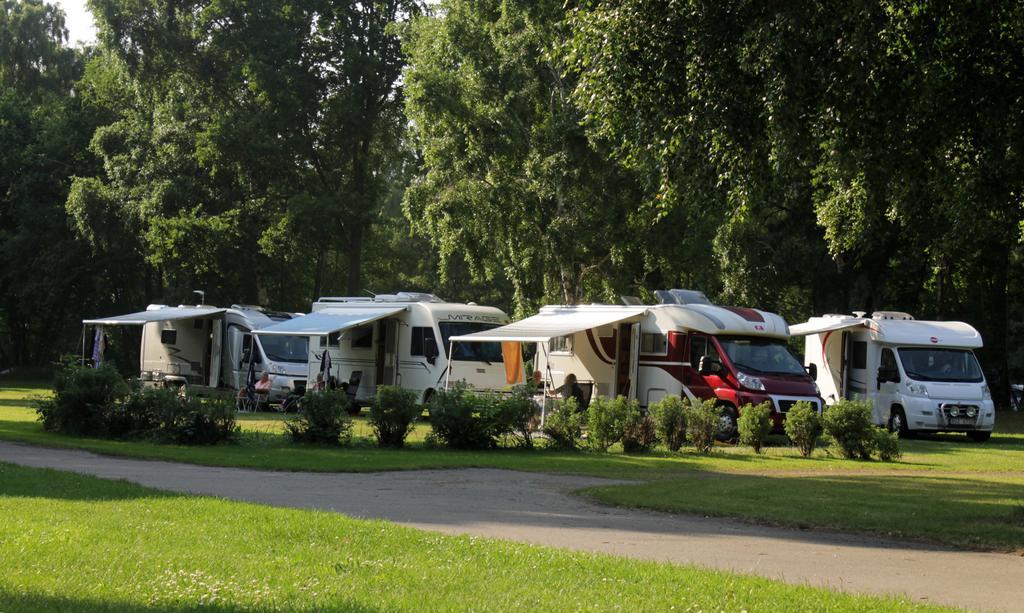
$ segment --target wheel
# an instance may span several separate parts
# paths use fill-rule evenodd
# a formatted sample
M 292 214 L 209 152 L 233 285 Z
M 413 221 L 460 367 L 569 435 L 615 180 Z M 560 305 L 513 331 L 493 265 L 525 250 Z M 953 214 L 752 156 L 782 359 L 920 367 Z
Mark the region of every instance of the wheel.
M 737 417 L 738 418 L 736 409 L 730 406 L 723 406 L 719 421 L 719 428 L 715 439 L 722 442 L 730 442 L 736 440 L 738 433 Z
M 891 410 L 888 429 L 891 432 L 897 433 L 900 438 L 908 438 L 911 436 L 911 432 L 908 427 L 906 417 L 904 411 L 901 407 L 893 407 Z
M 966 433 L 969 439 L 975 442 L 980 443 L 988 441 L 991 437 L 992 431 L 970 431 Z

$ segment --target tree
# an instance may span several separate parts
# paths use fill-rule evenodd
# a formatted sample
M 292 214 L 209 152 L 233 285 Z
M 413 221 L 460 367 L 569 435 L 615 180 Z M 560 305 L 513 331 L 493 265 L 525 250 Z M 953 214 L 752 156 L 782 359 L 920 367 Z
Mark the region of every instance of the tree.
M 572 304 L 584 298 L 615 298 L 635 281 L 640 256 L 634 252 L 649 219 L 637 207 L 640 189 L 635 177 L 608 161 L 580 127 L 581 114 L 569 98 L 576 82 L 565 76 L 564 63 L 556 48 L 565 35 L 561 1 L 523 2 L 512 0 L 467 1 L 455 0 L 440 3 L 436 15 L 416 19 L 406 31 L 405 48 L 410 60 L 406 73 L 407 113 L 424 166 L 406 193 L 405 208 L 415 230 L 428 236 L 440 253 L 443 279 L 465 261 L 473 278 L 490 283 L 505 277 L 511 280 L 516 308 L 521 313 L 532 311 L 540 297 Z

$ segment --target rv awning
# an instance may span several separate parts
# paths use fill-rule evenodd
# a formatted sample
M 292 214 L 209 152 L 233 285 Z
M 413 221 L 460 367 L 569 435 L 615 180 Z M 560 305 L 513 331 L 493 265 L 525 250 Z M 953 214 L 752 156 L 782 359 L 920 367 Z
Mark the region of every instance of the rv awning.
M 449 341 L 462 342 L 490 342 L 507 341 L 530 342 L 547 342 L 552 338 L 569 335 L 582 331 L 615 323 L 637 317 L 647 313 L 645 308 L 593 311 L 581 311 L 574 309 L 546 312 L 504 326 L 466 335 L 450 337 Z
M 357 309 L 326 309 L 288 320 L 254 331 L 258 335 L 287 335 L 310 336 L 324 336 L 360 326 L 381 319 L 385 318 L 407 309 L 405 306 L 389 306 L 387 307 L 369 307 Z
M 863 319 L 842 319 L 834 321 L 809 321 L 801 324 L 793 325 L 789 327 L 790 334 L 794 336 L 803 336 L 822 333 L 836 330 L 866 326 L 867 321 Z
M 82 320 L 83 325 L 142 325 L 153 322 L 205 318 L 216 316 L 223 313 L 228 309 L 220 308 L 194 308 L 164 307 L 145 311 L 103 318 Z

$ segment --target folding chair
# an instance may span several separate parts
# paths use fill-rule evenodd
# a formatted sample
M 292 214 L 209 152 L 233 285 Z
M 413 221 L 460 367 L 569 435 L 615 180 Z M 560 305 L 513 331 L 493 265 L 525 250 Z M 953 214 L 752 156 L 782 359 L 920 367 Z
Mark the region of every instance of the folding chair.
M 345 392 L 348 399 L 349 405 L 348 412 L 352 415 L 358 415 L 361 409 L 356 400 L 358 390 L 362 375 L 362 371 L 353 371 L 350 376 Z

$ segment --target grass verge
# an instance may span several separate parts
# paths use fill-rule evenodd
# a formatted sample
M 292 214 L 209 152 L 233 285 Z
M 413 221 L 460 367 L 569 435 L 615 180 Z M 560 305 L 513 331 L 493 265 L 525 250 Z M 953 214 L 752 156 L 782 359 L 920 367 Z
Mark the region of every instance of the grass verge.
M 641 610 L 689 609 L 693 610 L 894 611 L 916 608 L 906 601 L 849 595 L 722 572 L 474 538 L 436 535 L 377 521 L 360 521 L 329 513 L 273 508 L 210 498 L 175 495 L 124 483 L 59 472 L 0 464 L 0 513 L 7 519 L 0 524 L 0 610 L 36 611 L 85 610 L 93 611 L 210 609 L 365 610 L 390 609 L 425 610 L 610 609 L 624 606 Z

